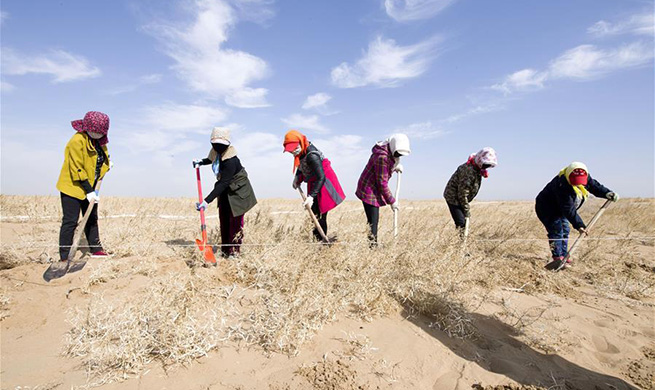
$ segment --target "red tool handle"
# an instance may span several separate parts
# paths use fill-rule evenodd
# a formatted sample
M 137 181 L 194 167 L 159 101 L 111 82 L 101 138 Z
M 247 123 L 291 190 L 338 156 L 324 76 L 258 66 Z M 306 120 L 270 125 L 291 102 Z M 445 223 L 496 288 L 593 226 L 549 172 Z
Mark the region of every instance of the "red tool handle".
M 203 244 L 207 244 L 207 235 L 205 219 L 204 209 L 200 209 L 201 226 L 201 230 L 202 234 Z M 201 180 L 200 175 L 200 171 L 199 167 L 196 167 L 197 184 L 198 190 L 199 203 L 203 203 Z

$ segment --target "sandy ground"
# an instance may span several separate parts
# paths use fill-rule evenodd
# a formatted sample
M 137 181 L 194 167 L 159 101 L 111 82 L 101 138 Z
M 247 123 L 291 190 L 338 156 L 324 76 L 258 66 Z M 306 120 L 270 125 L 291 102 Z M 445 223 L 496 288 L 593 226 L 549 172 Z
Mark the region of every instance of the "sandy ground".
M 587 285 L 581 285 L 573 294 L 529 294 L 499 286 L 490 291 L 494 297 L 511 301 L 514 308 L 553 307 L 547 314 L 539 318 L 537 326 L 549 340 L 558 340 L 558 347 L 549 353 L 527 343 L 514 329 L 498 319 L 498 299 L 482 305 L 472 313 L 481 337 L 470 340 L 451 338 L 434 327 L 430 318 L 398 310 L 385 317 L 364 321 L 343 316 L 328 324 L 295 356 L 264 352 L 258 347 L 229 342 L 208 355 L 184 366 L 167 367 L 154 361 L 143 374 L 103 385 L 104 389 L 467 389 L 506 385 L 505 389 L 655 389 L 655 300 L 649 299 L 637 300 L 600 294 Z M 126 263 L 142 261 L 135 257 L 106 260 L 92 259 L 82 271 L 48 283 L 41 278 L 47 264 L 38 263 L 39 252 L 31 252 L 34 261 L 0 272 L 2 293 L 1 332 L 1 389 L 67 389 L 93 384 L 79 358 L 66 357 L 62 353 L 70 325 L 70 311 L 75 308 L 83 310 L 100 297 L 110 302 L 138 292 L 149 283 L 151 276 L 136 273 L 89 286 L 88 281 L 103 261 Z M 34 231 L 34 227 L 20 222 L 2 222 L 2 243 L 14 243 Z M 184 273 L 190 270 L 180 257 L 170 256 L 156 259 L 157 273 Z M 641 256 L 653 259 L 653 246 L 643 246 Z M 42 230 L 57 230 L 57 221 L 43 223 Z M 224 271 L 219 267 L 196 271 L 220 273 Z

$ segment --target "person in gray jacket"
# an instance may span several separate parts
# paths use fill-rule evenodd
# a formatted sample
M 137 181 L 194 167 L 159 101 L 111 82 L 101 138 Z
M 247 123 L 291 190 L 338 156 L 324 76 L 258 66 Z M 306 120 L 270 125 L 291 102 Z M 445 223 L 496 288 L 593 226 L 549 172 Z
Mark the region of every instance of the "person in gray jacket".
M 234 257 L 240 255 L 240 248 L 243 238 L 244 214 L 256 205 L 257 201 L 246 171 L 239 159 L 235 148 L 231 145 L 229 128 L 214 127 L 210 139 L 212 147 L 207 158 L 194 160 L 193 167 L 211 164 L 217 180 L 212 191 L 207 195 L 202 203 L 196 203 L 197 210 L 206 209 L 209 203 L 218 198 L 218 202 L 221 238 L 221 252 L 224 257 Z

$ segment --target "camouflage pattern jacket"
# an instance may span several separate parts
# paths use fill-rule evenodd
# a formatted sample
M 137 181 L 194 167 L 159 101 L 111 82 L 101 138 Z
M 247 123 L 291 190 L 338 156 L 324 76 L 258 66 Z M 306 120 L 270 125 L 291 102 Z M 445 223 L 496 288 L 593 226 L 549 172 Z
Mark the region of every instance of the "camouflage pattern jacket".
M 469 203 L 475 198 L 480 188 L 482 176 L 478 168 L 471 164 L 464 163 L 458 167 L 447 183 L 443 196 L 448 203 L 461 206 L 464 210 L 466 216 L 470 216 L 470 207 Z

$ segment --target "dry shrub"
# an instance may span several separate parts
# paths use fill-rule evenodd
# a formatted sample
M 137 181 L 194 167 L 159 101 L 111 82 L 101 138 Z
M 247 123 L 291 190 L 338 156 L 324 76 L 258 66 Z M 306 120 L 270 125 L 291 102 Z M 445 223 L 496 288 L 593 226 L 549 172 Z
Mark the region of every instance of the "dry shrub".
M 153 281 L 152 285 L 126 301 L 109 301 L 100 296 L 93 300 L 86 310 L 77 309 L 72 313 L 65 354 L 69 356 L 83 357 L 87 371 L 97 379 L 96 385 L 138 374 L 153 360 L 159 360 L 164 366 L 189 363 L 193 360 L 206 355 L 220 343 L 226 325 L 223 319 L 233 317 L 235 311 L 223 289 L 211 288 L 213 275 L 203 274 L 170 275 Z
M 113 283 L 116 276 L 144 275 L 151 285 L 128 296 L 92 300 L 91 306 L 73 316 L 67 353 L 83 358 L 91 374 L 107 380 L 138 374 L 150 361 L 159 360 L 166 365 L 187 363 L 228 341 L 257 346 L 268 352 L 295 354 L 325 325 L 345 316 L 368 320 L 399 310 L 409 317 L 426 316 L 431 324 L 453 337 L 467 338 L 477 334 L 472 314 L 485 299 L 496 299 L 491 293 L 502 288 L 522 289 L 527 294 L 555 294 L 576 297 L 581 285 L 593 287 L 596 294 L 610 295 L 638 305 L 637 299 L 653 298 L 654 261 L 652 240 L 631 240 L 655 235 L 652 200 L 622 201 L 611 206 L 575 255 L 575 267 L 557 274 L 542 269 L 549 257 L 545 230 L 534 214 L 532 202 L 473 203 L 472 207 L 471 234 L 465 248 L 457 235 L 444 202 L 405 202 L 400 215 L 400 237 L 392 241 L 390 210 L 381 209 L 380 248 L 370 250 L 365 239 L 368 226 L 360 203 L 348 201 L 329 214 L 330 232 L 338 232 L 340 242 L 328 247 L 309 241 L 311 226 L 298 201 L 263 201 L 246 215 L 244 255 L 235 261 L 221 261 L 218 270 L 199 267 L 203 261 L 192 240 L 199 237 L 198 218 L 191 199 L 131 199 L 105 198 L 101 204 L 100 227 L 104 244 L 121 258 L 112 260 L 92 274 L 87 286 L 89 291 Z M 542 312 L 520 312 L 507 307 L 501 319 L 537 338 Z M 158 270 L 157 259 L 176 259 L 190 266 L 178 268 L 174 277 Z M 208 212 L 210 242 L 219 243 L 215 209 Z M 40 240 L 56 243 L 57 221 L 41 233 Z M 597 200 L 585 205 L 582 215 L 587 222 L 603 201 Z M 40 198 L 48 212 L 60 213 L 53 198 Z M 2 204 L 13 210 L 15 198 L 1 197 Z M 152 262 L 153 267 L 126 264 L 135 260 Z M 592 240 L 596 237 L 628 238 L 628 240 Z M 39 210 L 35 209 L 26 213 L 36 218 Z

